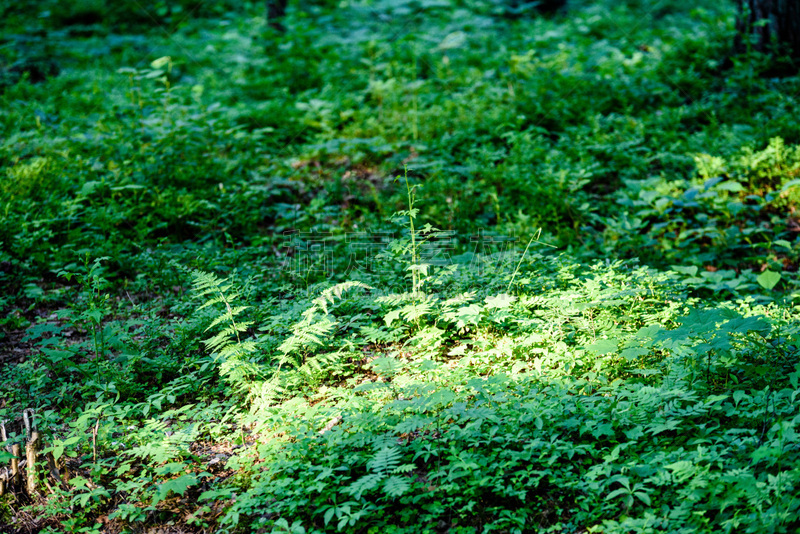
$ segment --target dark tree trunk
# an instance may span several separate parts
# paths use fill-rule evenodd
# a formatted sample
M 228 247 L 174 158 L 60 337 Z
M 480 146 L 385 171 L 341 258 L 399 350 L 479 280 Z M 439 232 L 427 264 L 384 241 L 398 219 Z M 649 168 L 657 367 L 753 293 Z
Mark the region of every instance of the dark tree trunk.
M 736 48 L 738 52 L 743 52 L 749 49 L 767 53 L 776 52 L 789 54 L 794 60 L 800 60 L 800 0 L 737 0 L 740 10 L 737 26 Z
M 266 0 L 267 10 L 267 21 L 269 26 L 278 31 L 283 32 L 284 28 L 282 22 L 287 6 L 288 0 Z

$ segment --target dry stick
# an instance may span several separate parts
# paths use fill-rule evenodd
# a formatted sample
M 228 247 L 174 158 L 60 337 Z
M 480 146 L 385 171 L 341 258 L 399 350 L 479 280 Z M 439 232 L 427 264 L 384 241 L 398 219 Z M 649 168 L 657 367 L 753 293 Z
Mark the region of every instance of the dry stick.
M 5 495 L 6 485 L 6 481 L 10 479 L 7 469 L 8 468 L 4 468 L 2 476 L 0 476 L 0 496 Z M 7 436 L 5 426 L 5 420 L 0 420 L 0 438 L 3 442 L 7 442 Z M 6 450 L 11 453 L 11 449 L 10 445 L 6 445 Z
M 332 420 L 328 422 L 324 428 L 319 432 L 319 434 L 323 434 L 329 431 L 340 422 L 342 421 L 342 416 L 340 415 L 336 415 Z
M 63 484 L 60 471 L 57 466 L 55 459 L 51 451 L 46 454 L 47 465 L 51 476 L 63 486 Z
M 4 442 L 6 442 L 8 438 L 7 437 L 5 425 L 6 420 L 0 420 L 0 438 Z M 11 446 L 7 444 L 5 449 L 9 452 L 11 452 Z
M 92 433 L 93 460 L 95 464 L 97 461 L 97 451 L 96 440 L 100 422 L 100 417 L 98 417 Z

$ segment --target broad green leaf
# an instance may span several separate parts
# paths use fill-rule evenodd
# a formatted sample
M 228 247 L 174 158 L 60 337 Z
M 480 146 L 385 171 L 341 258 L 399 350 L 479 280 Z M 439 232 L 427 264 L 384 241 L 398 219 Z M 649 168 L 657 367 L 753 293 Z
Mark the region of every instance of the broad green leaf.
M 723 182 L 716 186 L 717 189 L 720 190 L 732 192 L 739 192 L 744 190 L 744 188 L 739 182 L 731 180 Z
M 198 501 L 210 500 L 215 501 L 228 499 L 235 495 L 235 490 L 232 488 L 224 488 L 220 489 L 214 490 L 209 490 L 202 493 L 198 496 Z
M 779 273 L 767 270 L 760 274 L 757 278 L 757 282 L 763 287 L 768 290 L 772 290 L 778 283 L 781 279 L 781 274 Z
M 462 31 L 456 31 L 447 35 L 437 47 L 440 50 L 446 50 L 451 49 L 458 48 L 464 45 L 467 40 L 467 34 Z
M 386 326 L 391 326 L 394 321 L 400 318 L 400 314 L 401 310 L 397 309 L 392 311 L 385 315 L 384 319 Z
M 150 66 L 154 69 L 160 69 L 165 66 L 171 61 L 171 57 L 169 56 L 163 56 L 151 62 Z
M 188 473 L 177 478 L 169 480 L 159 485 L 151 503 L 154 506 L 165 499 L 171 491 L 172 492 L 183 495 L 189 487 L 197 485 L 199 481 L 197 477 Z
M 637 359 L 648 354 L 649 350 L 644 348 L 638 347 L 631 347 L 623 349 L 619 354 L 628 361 L 632 361 Z
M 683 274 L 691 276 L 696 276 L 698 270 L 698 266 L 686 266 L 688 267 L 673 265 L 669 267 L 674 271 Z
M 502 309 L 508 308 L 511 304 L 518 299 L 514 296 L 510 295 L 506 293 L 502 293 L 495 296 L 490 296 L 485 298 L 486 308 L 491 309 L 495 308 Z
M 619 343 L 617 339 L 609 338 L 605 339 L 598 340 L 594 343 L 586 347 L 589 350 L 599 355 L 603 355 L 614 352 L 617 350 Z

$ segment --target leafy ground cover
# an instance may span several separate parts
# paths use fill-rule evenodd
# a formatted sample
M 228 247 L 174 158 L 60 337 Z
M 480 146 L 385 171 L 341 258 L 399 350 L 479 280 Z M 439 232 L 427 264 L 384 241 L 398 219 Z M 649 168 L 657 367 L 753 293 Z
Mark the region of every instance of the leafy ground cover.
M 11 465 L 13 446 L 41 434 L 34 491 L 1 469 L 0 524 L 4 532 L 452 532 L 795 532 L 800 526 L 800 449 L 798 284 L 800 166 L 799 83 L 781 58 L 731 54 L 736 6 L 715 2 L 571 1 L 568 11 L 542 18 L 491 0 L 357 1 L 290 6 L 283 35 L 267 27 L 262 3 L 191 2 L 43 2 L 0 7 L 10 29 L 0 48 L 0 353 L 2 466 Z

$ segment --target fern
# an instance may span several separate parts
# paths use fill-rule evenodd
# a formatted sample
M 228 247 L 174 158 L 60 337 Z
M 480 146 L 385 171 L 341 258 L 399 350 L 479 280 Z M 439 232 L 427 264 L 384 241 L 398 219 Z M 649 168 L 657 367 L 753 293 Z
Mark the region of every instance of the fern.
M 395 447 L 384 447 L 378 451 L 372 459 L 368 462 L 367 467 L 376 474 L 383 476 L 387 475 L 398 467 L 402 456 L 400 451 Z
M 312 301 L 312 306 L 302 313 L 302 319 L 292 327 L 292 334 L 278 348 L 282 355 L 278 366 L 288 363 L 296 367 L 302 366 L 305 360 L 303 353 L 312 351 L 324 345 L 325 339 L 330 336 L 337 324 L 329 315 L 328 305 L 335 303 L 336 298 L 341 298 L 345 291 L 355 288 L 373 289 L 362 282 L 350 281 L 333 286 L 323 291 L 317 298 Z M 299 355 L 299 357 L 292 359 L 291 355 Z
M 391 476 L 384 482 L 384 492 L 390 497 L 394 498 L 399 497 L 406 493 L 411 487 L 411 485 L 407 477 Z
M 343 490 L 357 499 L 361 498 L 362 494 L 379 486 L 383 478 L 383 475 L 373 474 L 369 474 L 362 477 Z
M 193 271 L 193 289 L 197 297 L 205 300 L 198 309 L 199 310 L 221 304 L 225 307 L 221 313 L 215 317 L 205 331 L 220 327 L 216 334 L 203 341 L 206 347 L 220 364 L 219 369 L 220 374 L 236 387 L 242 389 L 249 389 L 251 377 L 259 374 L 259 368 L 245 358 L 256 351 L 256 343 L 250 340 L 242 341 L 241 334 L 247 331 L 253 322 L 237 321 L 237 319 L 248 307 L 234 304 L 241 295 L 233 290 L 233 285 L 227 279 L 218 277 L 214 274 L 201 271 Z
M 392 499 L 403 495 L 412 487 L 408 478 L 399 475 L 411 472 L 415 468 L 414 464 L 399 465 L 402 458 L 402 453 L 396 446 L 386 446 L 376 452 L 372 459 L 368 461 L 367 468 L 372 472 L 363 476 L 343 490 L 359 500 L 364 493 L 382 487 L 385 494 Z
M 383 327 L 376 327 L 368 325 L 365 325 L 360 328 L 360 333 L 361 335 L 367 343 L 374 343 L 387 344 L 398 341 L 400 340 L 405 329 L 401 328 L 390 329 Z

